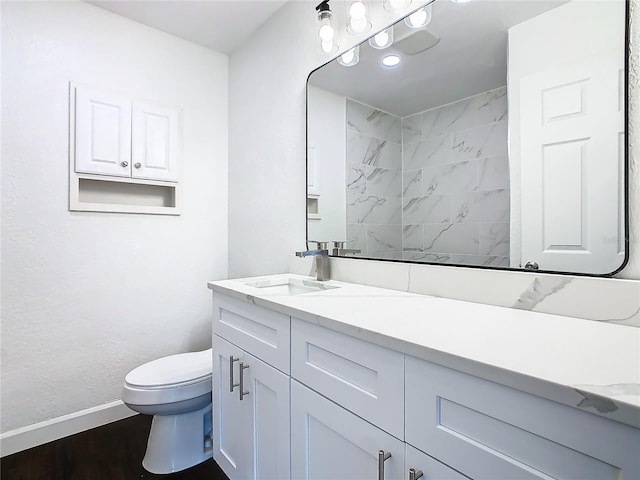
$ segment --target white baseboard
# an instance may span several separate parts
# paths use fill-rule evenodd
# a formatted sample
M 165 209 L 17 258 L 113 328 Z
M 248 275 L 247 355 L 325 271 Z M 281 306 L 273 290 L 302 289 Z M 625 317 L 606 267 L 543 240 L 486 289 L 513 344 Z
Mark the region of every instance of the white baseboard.
M 120 399 L 106 404 L 76 412 L 49 420 L 10 431 L 0 434 L 0 457 L 2 457 L 68 436 L 138 414 L 126 406 Z

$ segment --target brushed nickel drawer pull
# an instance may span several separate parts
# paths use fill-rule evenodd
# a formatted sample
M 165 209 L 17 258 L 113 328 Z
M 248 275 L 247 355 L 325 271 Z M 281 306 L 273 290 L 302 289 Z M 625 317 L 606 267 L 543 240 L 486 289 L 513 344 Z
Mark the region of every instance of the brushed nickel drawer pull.
M 410 468 L 409 471 L 409 480 L 417 480 L 422 477 L 423 477 L 423 473 L 421 470 L 417 470 L 414 468 Z
M 244 388 L 244 370 L 249 368 L 249 365 L 246 365 L 242 362 L 240 362 L 240 368 L 239 372 L 240 372 L 239 386 L 240 388 L 239 393 L 240 391 L 239 398 L 241 402 L 245 396 L 249 395 L 249 391 L 245 391 Z
M 232 393 L 235 387 L 239 386 L 241 384 L 237 383 L 234 383 L 234 371 L 233 366 L 235 362 L 239 361 L 239 358 L 235 358 L 232 354 L 229 358 L 230 369 L 229 376 L 230 381 L 229 386 L 229 391 Z
M 391 457 L 392 456 L 390 452 L 386 452 L 383 450 L 379 450 L 378 453 L 378 480 L 384 480 L 385 475 L 384 471 L 385 461 Z

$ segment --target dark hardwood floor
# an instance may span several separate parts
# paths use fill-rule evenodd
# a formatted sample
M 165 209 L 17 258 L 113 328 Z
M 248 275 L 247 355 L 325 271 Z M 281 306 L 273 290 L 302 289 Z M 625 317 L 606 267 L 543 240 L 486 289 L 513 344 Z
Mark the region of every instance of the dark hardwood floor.
M 145 471 L 141 464 L 144 454 L 152 416 L 137 415 L 132 417 L 4 457 L 0 461 L 0 479 L 5 480 L 123 480 L 146 479 L 187 480 L 229 480 L 212 459 L 184 471 L 166 475 L 156 475 Z

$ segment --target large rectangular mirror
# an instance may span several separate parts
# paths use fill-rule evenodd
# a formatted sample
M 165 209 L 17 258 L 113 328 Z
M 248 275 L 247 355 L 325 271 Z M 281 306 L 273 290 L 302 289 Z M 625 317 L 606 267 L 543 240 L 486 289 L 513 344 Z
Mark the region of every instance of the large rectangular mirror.
M 307 88 L 307 230 L 308 240 L 349 242 L 335 253 L 374 259 L 598 275 L 608 275 L 621 269 L 626 261 L 628 246 L 626 230 L 627 6 L 624 0 L 523 1 L 472 0 L 468 1 L 436 0 L 427 5 L 429 23 L 421 28 L 411 28 L 402 20 L 352 51 L 310 73 Z M 401 61 L 394 67 L 383 66 L 382 60 L 393 54 Z M 371 46 L 391 36 L 392 44 L 382 49 Z

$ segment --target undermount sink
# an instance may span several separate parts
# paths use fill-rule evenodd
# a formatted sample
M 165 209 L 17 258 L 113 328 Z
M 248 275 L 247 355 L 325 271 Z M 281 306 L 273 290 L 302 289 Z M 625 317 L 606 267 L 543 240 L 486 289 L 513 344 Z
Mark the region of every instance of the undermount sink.
M 340 287 L 325 284 L 325 283 L 295 278 L 286 277 L 286 278 L 269 279 L 246 282 L 245 285 L 252 287 L 261 289 L 268 293 L 291 295 L 295 295 L 330 290 Z

